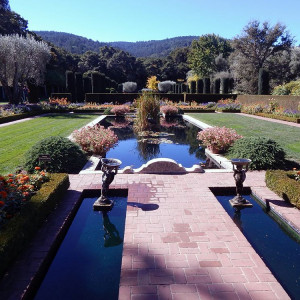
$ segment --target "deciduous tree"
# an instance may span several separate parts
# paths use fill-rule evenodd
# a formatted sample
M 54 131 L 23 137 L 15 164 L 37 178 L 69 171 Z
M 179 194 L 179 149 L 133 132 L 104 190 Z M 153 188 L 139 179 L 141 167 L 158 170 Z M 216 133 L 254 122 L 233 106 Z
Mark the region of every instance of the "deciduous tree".
M 233 71 L 236 82 L 237 91 L 255 94 L 257 93 L 259 68 L 263 68 L 269 71 L 271 59 L 284 51 L 290 51 L 294 39 L 292 38 L 284 25 L 278 23 L 272 27 L 268 22 L 261 23 L 258 21 L 252 21 L 244 28 L 242 34 L 233 40 L 233 44 L 234 52 L 231 56 L 231 70 Z
M 223 58 L 227 58 L 231 52 L 232 49 L 228 40 L 217 35 L 213 34 L 208 34 L 200 37 L 199 40 L 194 40 L 191 46 L 191 49 L 188 55 L 188 60 L 190 67 L 193 71 L 196 74 L 200 77 L 206 77 L 217 71 L 226 71 L 224 70 L 218 70 L 216 62 L 216 58 L 222 54 Z
M 50 58 L 50 49 L 46 43 L 37 41 L 31 36 L 24 37 L 17 35 L 5 35 L 0 37 L 0 81 L 11 104 L 17 104 L 21 97 L 21 92 L 23 87 L 26 83 L 29 80 L 37 85 L 44 83 L 44 74 L 46 65 Z

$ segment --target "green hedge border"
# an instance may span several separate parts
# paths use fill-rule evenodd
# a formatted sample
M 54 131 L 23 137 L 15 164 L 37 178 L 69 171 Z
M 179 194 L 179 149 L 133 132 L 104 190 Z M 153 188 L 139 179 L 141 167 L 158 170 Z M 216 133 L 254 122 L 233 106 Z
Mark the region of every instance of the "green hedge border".
M 266 172 L 265 179 L 267 187 L 269 188 L 282 198 L 287 202 L 289 202 L 295 206 L 299 209 L 300 209 L 300 182 L 298 182 L 292 178 L 291 177 L 293 173 L 292 171 L 274 170 L 267 170 Z
M 4 275 L 7 268 L 34 236 L 49 214 L 53 211 L 58 202 L 60 201 L 70 185 L 68 174 L 62 173 L 57 173 L 55 174 L 50 174 L 50 178 L 49 182 L 44 183 L 40 190 L 33 196 L 30 201 L 23 206 L 21 211 L 4 226 L 0 231 L 0 279 Z
M 4 124 L 5 123 L 14 121 L 19 120 L 30 117 L 36 116 L 41 114 L 45 112 L 26 112 L 28 113 L 17 114 L 5 117 L 0 117 L 0 124 Z
M 265 113 L 259 113 L 255 114 L 255 115 L 268 118 L 281 120 L 290 122 L 299 123 L 300 123 L 300 119 L 295 117 L 283 116 L 271 114 Z

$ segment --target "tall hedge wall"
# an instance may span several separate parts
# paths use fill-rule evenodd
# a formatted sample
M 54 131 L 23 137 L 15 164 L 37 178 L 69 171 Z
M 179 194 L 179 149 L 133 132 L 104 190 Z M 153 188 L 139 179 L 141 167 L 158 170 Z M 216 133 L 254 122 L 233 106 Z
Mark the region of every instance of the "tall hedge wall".
M 297 109 L 300 102 L 300 96 L 280 95 L 281 96 L 269 95 L 238 95 L 236 100 L 242 104 L 249 104 L 256 103 L 269 104 L 269 103 L 272 98 L 272 101 L 276 101 L 280 104 L 279 105 L 286 109 L 293 109 L 293 110 Z
M 124 93 L 120 94 L 114 93 L 108 94 L 110 93 L 86 93 L 85 98 L 85 102 L 101 103 L 100 104 L 113 102 L 114 103 L 122 104 L 127 102 L 131 102 L 138 98 L 142 94 L 134 93 Z M 195 101 L 199 103 L 213 102 L 217 102 L 218 100 L 231 98 L 232 99 L 236 99 L 237 95 L 235 94 L 186 94 L 186 101 L 188 102 Z M 184 101 L 184 94 L 165 94 L 161 93 L 157 95 L 162 99 L 164 98 L 176 102 Z

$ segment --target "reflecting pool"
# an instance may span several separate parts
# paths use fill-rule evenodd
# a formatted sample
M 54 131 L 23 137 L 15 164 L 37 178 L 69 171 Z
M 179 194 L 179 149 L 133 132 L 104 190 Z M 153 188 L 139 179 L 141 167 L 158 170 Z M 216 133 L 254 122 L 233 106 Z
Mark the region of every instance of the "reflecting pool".
M 235 196 L 233 194 L 228 196 L 216 196 L 218 200 L 237 225 L 256 251 L 261 257 L 277 279 L 292 299 L 300 299 L 300 245 L 299 238 L 297 238 L 283 226 L 278 223 L 267 213 L 261 207 L 250 195 L 244 197 L 253 204 L 253 208 L 246 208 L 240 211 L 236 211 L 229 203 L 229 200 Z
M 116 147 L 107 152 L 106 157 L 112 157 L 120 159 L 122 162 L 121 168 L 127 166 L 131 166 L 134 168 L 138 168 L 152 159 L 157 158 L 169 158 L 174 160 L 178 163 L 187 168 L 191 167 L 195 164 L 204 164 L 206 161 L 205 153 L 203 148 L 199 146 L 199 142 L 196 138 L 198 133 L 201 129 L 180 118 L 173 118 L 170 120 L 161 119 L 161 131 L 142 136 L 135 134 L 133 130 L 133 121 L 127 118 L 123 118 L 106 117 L 100 124 L 106 127 L 111 127 L 118 136 L 119 142 Z
M 113 300 L 118 298 L 121 265 L 125 222 L 127 199 L 126 197 L 110 197 L 115 203 L 112 211 L 105 213 L 93 211 L 93 204 L 97 198 L 87 198 L 83 199 L 82 203 L 44 279 L 34 299 L 47 300 L 54 300 L 70 299 L 75 300 L 90 299 L 109 299 Z

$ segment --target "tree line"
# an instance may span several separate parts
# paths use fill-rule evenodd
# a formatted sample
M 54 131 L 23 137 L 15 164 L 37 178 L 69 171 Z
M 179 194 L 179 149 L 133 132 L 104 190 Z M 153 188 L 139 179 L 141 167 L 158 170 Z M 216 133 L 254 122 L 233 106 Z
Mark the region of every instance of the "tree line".
M 284 25 L 278 23 L 273 26 L 267 22 L 261 23 L 257 21 L 249 22 L 242 30 L 241 34 L 230 40 L 226 39 L 214 34 L 203 35 L 193 41 L 190 46 L 176 48 L 164 57 L 136 57 L 121 49 L 105 45 L 94 51 L 89 50 L 81 54 L 73 54 L 49 42 L 45 42 L 40 36 L 27 30 L 27 21 L 10 9 L 8 0 L 0 0 L 0 59 L 2 63 L 0 67 L 0 80 L 3 87 L 12 87 L 20 90 L 26 83 L 31 86 L 37 85 L 45 72 L 45 85 L 49 92 L 63 92 L 66 86 L 65 75 L 67 70 L 83 74 L 83 78 L 91 78 L 95 72 L 118 84 L 126 82 L 136 82 L 139 89 L 144 88 L 147 80 L 150 76 L 156 76 L 159 81 L 194 81 L 204 78 L 210 78 L 211 83 L 217 78 L 230 78 L 234 80 L 234 91 L 240 93 L 257 94 L 259 74 L 268 74 L 270 90 L 276 85 L 285 83 L 298 78 L 300 69 L 300 48 L 295 46 L 295 41 Z M 43 43 L 48 47 L 42 47 L 48 54 L 41 57 L 41 68 L 30 73 L 17 74 L 4 72 L 8 67 L 13 70 L 12 65 L 17 63 L 25 55 L 11 55 L 9 51 L 13 51 L 16 44 L 13 40 L 19 37 L 30 40 L 32 50 L 39 51 L 37 46 Z M 13 82 L 14 78 L 19 78 L 18 84 Z M 39 44 L 34 44 L 32 40 L 36 40 Z M 7 34 L 14 37 L 7 38 Z M 20 72 L 20 69 L 13 72 Z M 45 71 L 42 67 L 44 63 Z M 15 92 L 15 97 L 19 93 Z

